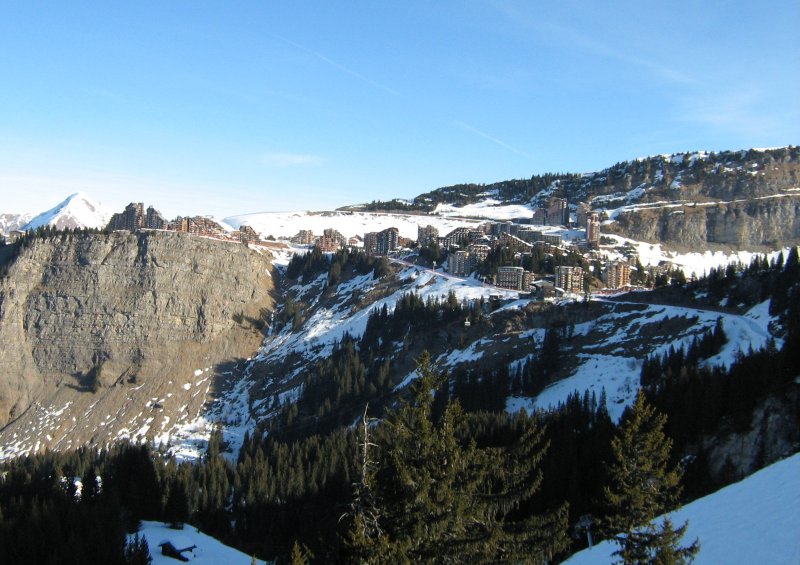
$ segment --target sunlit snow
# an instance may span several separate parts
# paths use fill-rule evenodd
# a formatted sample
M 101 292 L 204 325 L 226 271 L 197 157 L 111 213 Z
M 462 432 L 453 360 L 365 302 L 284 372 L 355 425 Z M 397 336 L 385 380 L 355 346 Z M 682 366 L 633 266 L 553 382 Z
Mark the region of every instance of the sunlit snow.
M 668 516 L 676 526 L 688 521 L 688 529 L 683 539 L 686 544 L 699 537 L 700 551 L 695 560 L 696 565 L 741 564 L 800 564 L 800 453 L 761 470 L 741 481 L 695 501 Z M 617 548 L 616 544 L 606 541 L 576 554 L 565 562 L 571 565 L 605 565 L 614 561 L 612 554 Z

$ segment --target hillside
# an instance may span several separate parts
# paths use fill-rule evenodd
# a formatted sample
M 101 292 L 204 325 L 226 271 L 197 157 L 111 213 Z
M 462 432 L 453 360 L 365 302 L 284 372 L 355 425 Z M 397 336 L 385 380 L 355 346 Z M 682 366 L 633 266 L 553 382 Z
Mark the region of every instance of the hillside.
M 782 341 L 775 318 L 767 313 L 769 302 L 748 299 L 736 307 L 700 300 L 691 293 L 675 303 L 675 297 L 644 292 L 640 298 L 601 299 L 588 303 L 541 303 L 512 291 L 398 262 L 385 273 L 349 261 L 334 281 L 325 267 L 294 280 L 282 275 L 274 291 L 272 277 L 287 272 L 289 255 L 263 256 L 240 245 L 169 233 L 117 234 L 37 240 L 13 262 L 4 281 L 5 305 L 0 330 L 14 346 L 3 352 L 6 366 L 15 368 L 3 381 L 6 425 L 0 432 L 4 456 L 126 438 L 169 444 L 170 453 L 193 460 L 205 450 L 214 422 L 219 422 L 233 458 L 247 433 L 278 417 L 286 404 L 301 400 L 300 418 L 325 398 L 301 401 L 303 391 L 311 392 L 310 377 L 348 341 L 374 340 L 376 313 L 392 316 L 412 297 L 430 310 L 416 313 L 398 333 L 382 336 L 372 355 L 389 365 L 382 388 L 371 393 L 378 406 L 390 406 L 414 375 L 416 356 L 427 349 L 439 367 L 457 376 L 502 370 L 514 376 L 542 355 L 547 332 L 559 332 L 558 361 L 534 386 L 504 388 L 496 402 L 510 411 L 554 408 L 576 392 L 607 396 L 610 416 L 616 421 L 635 395 L 644 359 L 687 346 L 722 322 L 729 341 L 707 365 L 728 367 L 739 354 L 762 348 L 772 339 L 779 348 Z M 359 393 L 343 405 L 330 407 L 337 421 L 351 421 L 370 397 Z M 141 403 L 119 404 L 125 394 L 141 398 Z M 91 416 L 66 425 L 79 412 Z M 248 273 L 252 260 L 264 265 Z
M 444 187 L 418 196 L 409 203 L 396 201 L 348 207 L 352 209 L 412 211 L 450 216 L 531 217 L 533 208 L 546 205 L 550 198 L 566 198 L 573 208 L 581 201 L 610 218 L 605 229 L 633 239 L 687 248 L 717 246 L 738 249 L 762 250 L 798 244 L 800 237 L 800 148 L 791 146 L 786 148 L 713 153 L 701 152 L 654 156 L 620 163 L 598 172 L 575 174 L 554 173 L 484 185 L 466 184 Z
M 555 196 L 559 184 L 550 178 L 552 189 L 527 202 L 510 202 L 485 190 L 471 203 L 438 203 L 435 214 L 355 211 L 244 214 L 224 220 L 232 229 L 247 224 L 261 234 L 287 238 L 302 230 L 335 229 L 348 236 L 393 227 L 412 240 L 418 227 L 467 228 L 493 248 L 474 276 L 456 276 L 443 270 L 436 249 L 412 245 L 387 256 L 369 255 L 359 245 L 332 253 L 286 241 L 244 244 L 195 234 L 150 230 L 104 233 L 40 230 L 0 250 L 0 368 L 0 512 L 18 517 L 0 526 L 0 547 L 14 547 L 20 531 L 32 531 L 54 514 L 68 513 L 79 526 L 63 531 L 56 548 L 102 523 L 109 535 L 97 552 L 109 550 L 140 519 L 169 521 L 179 515 L 228 544 L 267 560 L 286 558 L 298 541 L 323 562 L 336 562 L 350 551 L 343 532 L 364 492 L 354 480 L 374 465 L 384 517 L 399 509 L 391 477 L 407 461 L 424 466 L 437 459 L 432 453 L 422 456 L 396 432 L 397 418 L 423 399 L 432 404 L 425 421 L 451 452 L 438 467 L 446 471 L 450 461 L 495 462 L 472 482 L 492 491 L 518 473 L 530 473 L 512 497 L 521 505 L 497 540 L 542 515 L 553 526 L 544 551 L 564 557 L 582 546 L 566 537 L 582 515 L 603 516 L 602 490 L 610 443 L 639 390 L 666 417 L 673 458 L 684 467 L 684 502 L 702 496 L 798 451 L 797 310 L 798 248 L 746 246 L 738 251 L 714 249 L 698 226 L 683 224 L 700 234 L 690 248 L 631 239 L 615 233 L 636 213 L 657 230 L 659 214 L 696 218 L 732 208 L 709 200 L 680 215 L 676 201 L 642 203 L 653 195 L 633 189 L 624 200 L 594 198 L 593 205 L 608 205 L 603 237 L 589 247 L 583 227 L 570 226 L 529 227 L 502 221 L 533 216 L 535 207 Z M 563 265 L 580 265 L 589 292 L 523 292 L 495 287 L 490 267 L 520 264 L 544 286 Z M 603 266 L 622 260 L 631 270 L 632 291 L 607 288 Z M 355 467 L 365 415 L 374 429 L 372 459 Z M 400 549 L 409 530 L 381 517 Z M 482 503 L 462 493 L 457 507 L 478 511 Z M 417 506 L 396 516 L 428 523 Z M 533 536 L 518 556 L 538 548 L 536 529 L 524 528 Z M 72 200 L 48 218 L 75 215 Z M 524 244 L 503 236 L 512 229 L 534 241 Z M 763 201 L 789 202 L 790 195 L 759 196 Z M 72 491 L 77 482 L 99 488 Z M 443 551 L 434 539 L 425 551 Z
M 340 280 L 332 283 L 326 271 L 282 283 L 283 298 L 260 350 L 237 385 L 217 399 L 206 418 L 222 421 L 223 433 L 235 456 L 246 432 L 251 433 L 258 424 L 281 418 L 286 406 L 299 406 L 292 425 L 317 429 L 319 418 L 351 423 L 367 401 L 379 407 L 390 405 L 415 375 L 415 357 L 427 349 L 439 368 L 453 375 L 472 373 L 485 376 L 501 370 L 512 376 L 542 356 L 548 331 L 559 332 L 558 361 L 538 385 L 495 391 L 499 405 L 511 411 L 555 408 L 575 393 L 607 397 L 608 412 L 616 421 L 635 396 L 644 360 L 690 345 L 721 323 L 728 341 L 704 362 L 706 367 L 730 367 L 740 355 L 773 343 L 779 348 L 783 343 L 777 318 L 769 314 L 769 300 L 759 302 L 752 292 L 736 306 L 724 306 L 728 300 L 703 298 L 701 290 L 686 291 L 678 298 L 673 291 L 641 293 L 587 303 L 544 304 L 513 292 L 485 285 L 474 279 L 465 279 L 398 263 L 390 274 L 378 278 L 370 269 L 344 266 Z M 368 391 L 348 390 L 347 385 L 317 382 L 314 375 L 328 375 L 321 367 L 337 356 L 351 339 L 365 361 L 366 379 L 376 378 L 381 362 L 391 367 L 382 376 L 385 382 Z M 412 295 L 422 308 L 394 331 L 391 318 L 377 322 L 377 313 L 400 316 Z M 174 436 L 172 449 L 177 453 L 191 453 L 204 446 L 204 435 L 188 434 L 183 442 Z M 317 412 L 322 402 L 330 403 L 329 411 Z M 753 462 L 744 457 L 741 468 L 750 468 Z M 378 343 L 368 347 L 378 330 Z M 435 303 L 428 311 L 421 305 Z M 317 386 L 329 392 L 317 394 Z

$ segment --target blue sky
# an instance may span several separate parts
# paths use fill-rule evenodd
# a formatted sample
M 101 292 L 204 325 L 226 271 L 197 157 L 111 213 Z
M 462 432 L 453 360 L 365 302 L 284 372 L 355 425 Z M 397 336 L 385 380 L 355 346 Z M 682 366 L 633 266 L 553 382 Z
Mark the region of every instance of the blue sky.
M 43 211 L 79 190 L 117 209 L 134 200 L 152 203 L 168 215 L 209 213 L 221 216 L 265 210 L 330 209 L 350 203 L 415 195 L 438 187 L 463 182 L 484 183 L 548 172 L 588 172 L 641 156 L 692 150 L 717 150 L 796 145 L 800 138 L 800 2 L 640 2 L 428 1 L 358 2 L 85 2 L 4 2 L 0 6 L 0 212 Z

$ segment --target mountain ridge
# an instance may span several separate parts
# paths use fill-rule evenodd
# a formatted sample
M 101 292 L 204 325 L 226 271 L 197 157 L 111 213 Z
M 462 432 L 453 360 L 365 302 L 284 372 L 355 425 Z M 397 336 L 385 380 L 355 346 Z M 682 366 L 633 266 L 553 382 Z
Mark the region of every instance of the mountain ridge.
M 642 158 L 618 163 L 601 171 L 581 174 L 553 173 L 486 184 L 462 184 L 443 187 L 417 196 L 408 203 L 398 200 L 350 206 L 342 210 L 403 211 L 431 214 L 446 212 L 451 216 L 457 216 L 460 209 L 482 202 L 488 207 L 521 206 L 520 215 L 530 218 L 534 208 L 545 205 L 552 198 L 566 198 L 574 211 L 579 201 L 608 218 L 605 229 L 629 238 L 683 247 L 711 246 L 762 250 L 800 243 L 800 147 L 788 146 L 783 148 L 717 152 L 691 152 Z M 695 212 L 691 229 L 685 229 L 677 214 Z M 737 226 L 744 222 L 752 225 L 752 229 L 738 230 Z

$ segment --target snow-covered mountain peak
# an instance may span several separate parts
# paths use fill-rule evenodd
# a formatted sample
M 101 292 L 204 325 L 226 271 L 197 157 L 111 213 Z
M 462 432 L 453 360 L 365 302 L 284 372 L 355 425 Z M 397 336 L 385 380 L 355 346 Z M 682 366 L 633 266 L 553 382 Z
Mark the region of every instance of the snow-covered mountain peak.
M 57 206 L 38 215 L 24 226 L 25 230 L 46 226 L 53 226 L 59 229 L 72 228 L 105 228 L 113 213 L 100 203 L 94 200 L 81 191 L 71 195 Z

